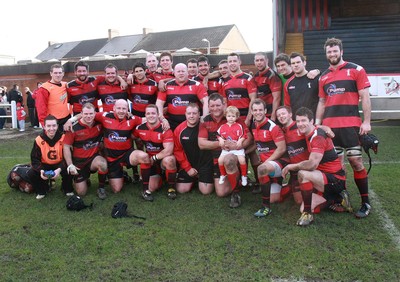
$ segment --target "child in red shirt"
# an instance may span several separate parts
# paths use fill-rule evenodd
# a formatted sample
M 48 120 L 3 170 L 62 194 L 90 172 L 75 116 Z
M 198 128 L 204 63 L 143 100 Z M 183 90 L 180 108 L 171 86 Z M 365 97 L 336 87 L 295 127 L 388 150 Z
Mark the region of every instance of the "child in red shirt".
M 242 125 L 236 121 L 240 117 L 240 113 L 238 109 L 234 106 L 229 106 L 226 110 L 225 114 L 227 122 L 221 126 L 218 130 L 218 138 L 221 148 L 223 148 L 225 140 L 232 141 L 237 143 L 238 147 L 242 147 L 242 143 L 247 137 L 245 133 Z M 225 155 L 232 153 L 237 156 L 240 165 L 242 186 L 247 186 L 247 164 L 244 149 L 234 150 L 229 151 L 222 149 L 221 153 L 218 159 L 218 163 L 220 171 L 220 175 L 219 184 L 223 184 L 227 175 L 223 164 Z

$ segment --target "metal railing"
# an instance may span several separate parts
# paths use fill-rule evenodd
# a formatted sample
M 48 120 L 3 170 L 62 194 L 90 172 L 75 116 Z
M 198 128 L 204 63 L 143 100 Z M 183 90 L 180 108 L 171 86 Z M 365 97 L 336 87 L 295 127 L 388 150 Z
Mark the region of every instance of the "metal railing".
M 11 103 L 4 104 L 0 104 L 0 107 L 5 108 L 9 108 L 11 107 L 10 112 L 11 115 L 0 115 L 0 118 L 11 118 L 12 120 L 12 128 L 14 128 L 14 129 L 18 127 L 17 125 L 18 121 L 17 120 L 16 107 L 16 103 L 15 101 L 11 101 Z M 6 113 L 7 113 L 7 109 L 6 109 Z

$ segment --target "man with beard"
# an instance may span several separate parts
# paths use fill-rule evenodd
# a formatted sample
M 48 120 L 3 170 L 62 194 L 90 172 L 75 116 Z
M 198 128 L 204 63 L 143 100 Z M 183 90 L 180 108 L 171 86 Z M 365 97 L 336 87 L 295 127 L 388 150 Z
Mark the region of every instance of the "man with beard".
M 343 61 L 343 49 L 342 40 L 335 38 L 329 38 L 325 43 L 324 48 L 330 67 L 321 75 L 319 83 L 319 101 L 316 116 L 316 124 L 322 124 L 331 127 L 335 135 L 333 142 L 340 159 L 344 166 L 344 155 L 346 155 L 354 174 L 354 179 L 359 191 L 361 198 L 361 208 L 354 214 L 358 218 L 364 218 L 368 216 L 371 210 L 369 199 L 368 174 L 363 164 L 362 153 L 359 138 L 360 135 L 368 134 L 371 130 L 371 103 L 369 93 L 370 83 L 364 68 L 356 64 L 349 62 Z M 358 105 L 361 99 L 363 114 L 363 120 L 360 118 Z
M 82 106 L 86 103 L 92 103 L 97 111 L 98 105 L 98 100 L 99 96 L 97 88 L 99 84 L 105 80 L 105 76 L 96 76 L 98 77 L 89 76 L 89 65 L 82 61 L 80 61 L 75 64 L 74 68 L 76 77 L 76 80 L 70 81 L 67 85 L 68 101 L 72 107 L 74 116 L 78 114 L 82 111 Z M 127 87 L 127 83 L 123 79 L 121 76 L 117 76 L 123 90 Z

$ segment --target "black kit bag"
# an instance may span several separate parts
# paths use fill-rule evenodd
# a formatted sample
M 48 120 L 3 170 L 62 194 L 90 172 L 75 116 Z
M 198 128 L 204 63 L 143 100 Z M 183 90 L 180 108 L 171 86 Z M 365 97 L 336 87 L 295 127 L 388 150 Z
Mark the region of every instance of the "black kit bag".
M 120 201 L 120 202 L 115 203 L 112 209 L 111 216 L 114 218 L 116 218 L 131 217 L 145 220 L 145 218 L 143 217 L 138 216 L 134 215 L 129 215 L 127 211 L 127 204 L 124 202 Z
M 29 193 L 33 193 L 33 188 L 30 180 L 28 174 L 31 168 L 31 164 L 17 164 L 12 168 L 7 177 L 7 182 L 10 187 L 14 189 L 18 189 L 23 192 Z
M 66 206 L 67 210 L 78 211 L 88 208 L 92 209 L 93 205 L 93 203 L 89 205 L 86 205 L 81 197 L 76 195 L 72 195 L 67 201 Z

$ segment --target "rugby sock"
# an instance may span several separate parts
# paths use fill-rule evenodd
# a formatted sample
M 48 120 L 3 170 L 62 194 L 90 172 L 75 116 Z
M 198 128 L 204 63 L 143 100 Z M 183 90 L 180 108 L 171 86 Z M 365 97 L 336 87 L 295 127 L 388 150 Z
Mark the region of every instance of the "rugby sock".
M 107 176 L 108 171 L 104 172 L 99 170 L 98 173 L 98 182 L 99 188 L 104 188 L 105 186 L 105 184 Z
M 313 184 L 310 182 L 303 182 L 305 183 L 300 183 L 301 194 L 302 194 L 304 205 L 304 212 L 312 213 L 311 212 L 312 195 L 313 189 Z
M 359 191 L 361 197 L 362 203 L 369 203 L 368 181 L 368 177 L 366 169 L 364 168 L 363 170 L 359 171 L 354 171 L 354 179 Z
M 240 164 L 241 175 L 243 176 L 247 176 L 247 165 L 246 163 L 244 164 Z
M 291 190 L 291 189 L 290 185 L 285 185 L 283 186 L 282 186 L 280 194 L 280 202 L 284 201 L 290 194 Z
M 229 174 L 227 174 L 227 177 L 230 184 L 233 192 L 239 192 L 239 189 L 238 185 L 239 181 L 238 180 L 239 173 L 237 170 L 236 172 Z
M 148 190 L 149 182 L 151 171 L 151 166 L 148 164 L 141 164 L 140 173 L 141 171 L 142 183 L 143 191 L 144 191 Z
M 262 194 L 262 202 L 263 206 L 270 208 L 270 196 L 271 188 L 270 177 L 267 175 L 264 176 L 260 176 L 259 178 L 260 186 Z
M 258 169 L 257 171 L 259 164 L 253 165 L 252 163 L 251 165 L 253 169 L 255 180 L 256 182 L 260 182 L 258 180 Z
M 220 175 L 225 176 L 227 175 L 225 168 L 226 167 L 222 164 L 223 165 L 217 165 L 219 166 L 220 174 Z
M 170 170 L 166 169 L 165 172 L 166 178 L 170 188 L 175 188 L 176 180 L 176 175 L 177 171 L 176 169 L 174 170 Z

